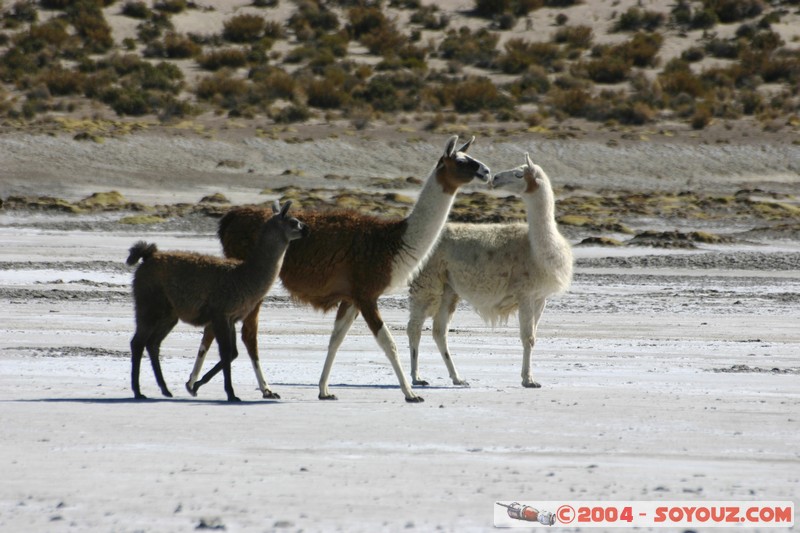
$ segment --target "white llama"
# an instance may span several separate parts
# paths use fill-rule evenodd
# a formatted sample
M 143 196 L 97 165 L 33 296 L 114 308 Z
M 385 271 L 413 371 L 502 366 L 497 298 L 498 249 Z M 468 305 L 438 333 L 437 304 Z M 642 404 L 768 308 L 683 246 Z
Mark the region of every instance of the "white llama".
M 433 316 L 433 337 L 448 369 L 450 377 L 455 385 L 469 386 L 456 371 L 447 343 L 448 325 L 460 298 L 469 302 L 484 320 L 493 324 L 506 321 L 511 313 L 519 312 L 520 337 L 523 345 L 522 386 L 532 388 L 541 387 L 532 376 L 530 359 L 536 336 L 536 330 L 548 297 L 567 290 L 571 282 L 573 261 L 570 245 L 559 232 L 554 214 L 554 196 L 547 174 L 526 155 L 526 165 L 496 174 L 492 181 L 493 188 L 506 189 L 520 195 L 526 205 L 528 224 L 447 224 L 435 250 L 411 285 L 409 302 L 410 314 L 407 332 L 410 344 L 413 385 L 428 385 L 419 375 L 418 366 L 419 345 L 422 326 L 427 317 Z

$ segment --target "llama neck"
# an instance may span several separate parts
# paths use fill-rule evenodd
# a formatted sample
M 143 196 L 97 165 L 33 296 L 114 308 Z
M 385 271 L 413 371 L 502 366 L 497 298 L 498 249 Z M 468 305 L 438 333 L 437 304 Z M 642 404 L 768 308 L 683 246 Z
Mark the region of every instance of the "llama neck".
M 266 293 L 275 280 L 280 271 L 285 254 L 288 247 L 288 241 L 280 241 L 276 239 L 260 242 L 258 247 L 249 254 L 247 258 L 237 269 L 242 280 L 241 286 L 246 285 L 250 289 L 246 292 L 256 295 L 260 298 Z
M 403 237 L 404 251 L 394 260 L 392 268 L 392 286 L 397 286 L 407 282 L 417 269 L 421 268 L 438 239 L 445 224 L 454 200 L 454 192 L 446 192 L 442 184 L 438 181 L 434 170 L 426 182 L 412 211 L 406 219 L 406 229 Z
M 558 230 L 555 218 L 554 195 L 550 184 L 543 180 L 540 184 L 538 190 L 531 194 L 524 194 L 523 198 L 526 208 L 528 223 L 528 236 L 533 250 L 543 251 L 560 248 L 563 239 Z

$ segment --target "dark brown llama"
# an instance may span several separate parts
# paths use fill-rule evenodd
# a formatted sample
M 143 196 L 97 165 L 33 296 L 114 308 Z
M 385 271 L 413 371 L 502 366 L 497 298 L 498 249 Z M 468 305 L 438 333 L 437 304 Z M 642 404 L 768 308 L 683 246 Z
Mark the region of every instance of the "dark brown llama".
M 237 357 L 235 333 L 235 322 L 246 317 L 264 297 L 276 278 L 290 241 L 297 239 L 308 234 L 307 226 L 295 218 L 286 215 L 292 202 L 286 202 L 281 210 L 277 202 L 273 207 L 275 215 L 253 227 L 252 249 L 245 260 L 226 259 L 205 255 L 183 252 L 159 252 L 155 245 L 140 241 L 131 248 L 127 263 L 132 266 L 143 260 L 134 275 L 133 288 L 136 322 L 136 331 L 131 341 L 132 362 L 131 381 L 135 399 L 147 398 L 140 392 L 139 377 L 141 360 L 145 347 L 148 352 L 157 382 L 164 396 L 173 397 L 165 383 L 159 361 L 159 352 L 162 341 L 180 320 L 193 325 L 207 327 L 214 332 L 220 350 L 221 368 L 224 372 L 224 386 L 229 401 L 239 401 L 233 390 L 230 372 L 230 362 Z

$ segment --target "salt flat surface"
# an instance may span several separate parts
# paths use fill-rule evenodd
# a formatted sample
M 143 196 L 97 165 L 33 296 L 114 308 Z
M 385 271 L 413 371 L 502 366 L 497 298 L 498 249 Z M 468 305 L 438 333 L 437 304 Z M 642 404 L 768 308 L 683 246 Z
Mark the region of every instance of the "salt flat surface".
M 800 501 L 800 304 L 800 272 L 693 272 L 665 269 L 578 269 L 572 290 L 549 304 L 539 329 L 532 367 L 543 388 L 531 391 L 520 386 L 521 351 L 515 319 L 493 330 L 462 305 L 448 333 L 454 360 L 470 388 L 452 386 L 427 328 L 421 342 L 421 373 L 432 385 L 418 390 L 424 404 L 406 404 L 389 365 L 362 320 L 358 320 L 340 350 L 330 381 L 338 402 L 319 402 L 317 386 L 333 318 L 295 305 L 279 287 L 263 306 L 259 339 L 264 370 L 280 401 L 261 400 L 245 350 L 233 366 L 233 380 L 242 404 L 227 404 L 220 379 L 210 382 L 195 399 L 183 390 L 201 334 L 181 323 L 163 343 L 163 368 L 174 398 L 161 398 L 148 365 L 143 364 L 141 384 L 150 401 L 132 401 L 128 344 L 134 324 L 124 257 L 137 235 L 84 232 L 13 232 L 3 229 L 0 277 L 0 431 L 0 531 L 193 531 L 200 526 L 224 526 L 226 531 L 491 531 L 495 500 L 789 500 Z M 394 333 L 404 366 L 408 369 L 405 296 L 401 292 L 381 300 L 385 320 Z M 220 253 L 213 236 L 143 234 L 163 247 Z M 213 349 L 207 367 L 217 358 Z

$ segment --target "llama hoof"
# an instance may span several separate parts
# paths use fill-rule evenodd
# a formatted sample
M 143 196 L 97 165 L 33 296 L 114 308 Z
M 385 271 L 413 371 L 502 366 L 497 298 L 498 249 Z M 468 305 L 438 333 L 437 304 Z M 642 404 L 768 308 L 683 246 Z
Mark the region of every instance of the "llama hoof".
M 196 385 L 190 385 L 190 382 L 186 382 L 185 387 L 187 391 L 191 396 L 196 397 L 197 395 L 197 389 Z
M 134 395 L 134 399 L 139 400 L 147 400 L 147 396 L 143 395 L 145 394 L 138 393 Z
M 172 393 L 168 390 L 164 389 L 166 390 L 162 390 L 162 395 L 166 397 L 172 398 L 173 397 Z
M 469 388 L 470 386 L 469 382 L 468 382 L 464 380 L 455 380 L 453 381 L 454 385 L 466 388 Z
M 227 401 L 235 403 L 236 402 L 241 402 L 241 399 L 235 396 L 229 396 Z
M 528 388 L 541 388 L 541 384 L 537 383 L 539 382 L 531 381 L 533 382 L 524 382 L 522 383 L 523 387 Z
M 321 400 L 338 400 L 338 399 L 335 395 L 331 394 L 323 395 L 324 394 L 319 394 L 318 398 Z
M 423 398 L 419 396 L 414 396 L 410 397 L 406 397 L 406 402 L 411 403 L 420 403 L 425 402 Z
M 414 379 L 412 382 L 412 385 L 415 386 L 428 386 L 429 384 L 429 382 L 425 380 L 418 379 Z
M 267 391 L 263 391 L 262 396 L 265 399 L 280 399 L 280 395 L 269 390 L 265 390 Z

